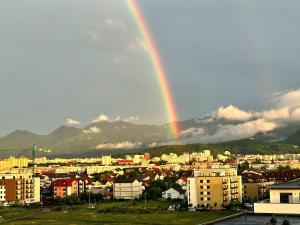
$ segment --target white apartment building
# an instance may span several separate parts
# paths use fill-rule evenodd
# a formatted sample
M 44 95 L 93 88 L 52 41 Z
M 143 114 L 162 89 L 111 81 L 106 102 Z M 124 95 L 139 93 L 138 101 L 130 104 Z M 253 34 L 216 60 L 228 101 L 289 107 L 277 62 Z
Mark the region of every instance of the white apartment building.
M 135 180 L 131 182 L 130 181 L 118 182 L 114 183 L 113 186 L 113 195 L 114 199 L 127 199 L 132 200 L 138 198 L 140 198 L 145 188 L 142 184 L 143 183 L 136 180 Z

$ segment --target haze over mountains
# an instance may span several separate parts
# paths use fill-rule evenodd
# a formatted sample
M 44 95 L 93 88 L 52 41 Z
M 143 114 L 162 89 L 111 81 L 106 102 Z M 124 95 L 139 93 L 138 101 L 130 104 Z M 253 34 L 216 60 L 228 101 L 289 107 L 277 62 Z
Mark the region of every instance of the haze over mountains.
M 16 150 L 29 149 L 33 142 L 45 150 L 50 148 L 52 154 L 73 154 L 97 149 L 99 152 L 107 150 L 125 150 L 146 148 L 169 144 L 174 144 L 171 139 L 168 125 L 153 125 L 139 124 L 122 121 L 102 121 L 97 123 L 92 123 L 82 128 L 71 127 L 63 125 L 48 135 L 40 135 L 27 131 L 18 130 L 4 137 L 0 138 L 0 150 L 4 151 L 11 150 Z M 299 144 L 300 123 L 296 122 L 287 124 L 269 131 L 259 130 L 255 132 L 246 128 L 247 124 L 253 123 L 257 123 L 258 118 L 247 122 L 232 120 L 227 120 L 223 118 L 216 118 L 212 120 L 208 117 L 192 119 L 180 122 L 181 128 L 181 136 L 182 144 L 199 143 L 217 143 L 227 141 L 255 137 L 257 139 L 270 142 L 287 140 L 289 144 Z M 233 132 L 239 132 L 235 137 Z
M 27 131 L 18 130 L 1 138 L 0 139 L 0 153 L 25 149 L 29 149 L 33 142 L 37 144 L 40 148 L 45 150 L 50 149 L 52 154 L 71 154 L 85 152 L 93 150 L 103 151 L 110 150 L 110 151 L 140 149 L 164 145 L 179 144 L 174 142 L 170 130 L 170 124 L 158 125 L 137 124 L 137 118 L 131 118 L 131 120 L 123 121 L 118 118 L 114 120 L 110 120 L 108 116 L 102 114 L 89 124 L 79 129 L 80 122 L 70 118 L 67 120 L 68 126 L 64 125 L 47 135 L 40 135 Z M 180 144 L 203 143 L 221 143 L 229 141 L 251 138 L 262 141 L 286 143 L 294 145 L 300 145 L 300 101 L 300 89 L 291 90 L 275 95 L 272 101 L 273 107 L 263 111 L 258 112 L 243 110 L 238 107 L 231 105 L 219 108 L 215 111 L 203 117 L 190 119 L 179 122 L 181 128 L 180 135 Z

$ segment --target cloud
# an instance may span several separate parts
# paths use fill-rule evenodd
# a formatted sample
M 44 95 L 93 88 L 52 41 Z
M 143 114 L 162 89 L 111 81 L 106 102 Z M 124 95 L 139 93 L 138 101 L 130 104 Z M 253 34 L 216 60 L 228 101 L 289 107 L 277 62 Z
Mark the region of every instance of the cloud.
M 289 108 L 285 107 L 283 108 L 277 109 L 273 109 L 262 112 L 262 117 L 269 120 L 276 120 L 289 119 L 290 115 L 290 111 Z
M 253 137 L 256 134 L 262 132 L 260 133 L 265 133 L 273 130 L 279 126 L 275 123 L 274 122 L 270 122 L 264 119 L 255 119 L 257 120 L 250 121 L 236 125 L 223 125 L 219 127 L 219 128 L 214 134 L 210 135 L 206 135 L 199 137 L 200 140 L 205 143 L 211 143 L 222 142 L 247 138 Z
M 139 117 L 137 116 L 131 116 L 129 117 L 124 119 L 125 123 L 126 122 L 138 121 L 139 119 Z
M 85 31 L 85 35 L 92 39 L 93 41 L 97 41 L 101 40 L 101 33 L 97 30 L 91 30 L 86 32 Z
M 244 111 L 240 109 L 239 108 L 232 105 L 229 106 L 225 107 L 220 107 L 216 113 L 216 117 L 219 119 L 223 119 L 237 121 L 246 121 L 250 119 L 255 115 L 251 112 Z
M 121 64 L 125 62 L 127 59 L 124 55 L 118 54 L 113 57 L 113 62 L 117 64 Z
M 110 119 L 107 115 L 103 114 L 100 114 L 98 117 L 93 120 L 92 119 L 92 123 L 99 123 L 105 121 L 109 121 Z
M 96 22 L 91 29 L 83 33 L 87 36 L 93 40 L 98 42 L 100 41 L 107 36 L 104 32 L 107 31 L 111 32 L 115 32 L 117 31 L 122 32 L 126 30 L 126 25 L 124 21 L 119 18 L 113 18 L 109 17 L 99 22 Z
M 86 134 L 97 134 L 101 132 L 101 129 L 95 126 L 91 127 L 88 129 L 83 130 L 82 132 Z
M 80 125 L 80 121 L 75 120 L 70 118 L 69 117 L 66 121 L 66 124 L 69 125 Z
M 141 143 L 135 143 L 127 141 L 123 142 L 117 143 L 108 143 L 100 144 L 96 146 L 96 149 L 132 149 L 137 148 L 141 146 Z
M 181 131 L 181 137 L 185 138 L 189 138 L 197 136 L 203 135 L 205 132 L 204 128 L 188 128 L 188 129 Z
M 300 120 L 300 107 L 296 107 L 298 108 L 294 108 L 291 112 L 291 119 L 294 120 Z
M 274 100 L 276 103 L 278 107 L 287 107 L 291 109 L 292 108 L 299 107 L 300 105 L 300 89 L 295 89 L 293 90 L 289 90 L 285 92 L 277 94 Z
M 137 37 L 129 43 L 129 44 L 124 48 L 128 51 L 132 53 L 138 53 L 147 51 L 147 47 L 145 42 L 139 37 Z
M 124 21 L 119 18 L 113 18 L 109 17 L 107 18 L 102 21 L 101 20 L 100 27 L 105 28 L 111 31 L 124 31 L 126 27 L 126 25 Z

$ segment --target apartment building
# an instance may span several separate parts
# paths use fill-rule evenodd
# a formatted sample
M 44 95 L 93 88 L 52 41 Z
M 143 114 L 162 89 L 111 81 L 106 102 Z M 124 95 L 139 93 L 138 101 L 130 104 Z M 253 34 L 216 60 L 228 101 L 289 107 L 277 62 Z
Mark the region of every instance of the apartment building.
M 251 200 L 253 201 L 265 199 L 267 191 L 267 186 L 274 184 L 274 182 L 244 182 L 243 180 L 243 199 L 246 200 Z
M 33 203 L 40 202 L 40 178 L 38 177 L 33 177 L 31 173 L 18 174 L 14 174 L 12 173 L 10 174 L 0 174 L 0 203 L 2 204 L 6 203 L 13 204 L 28 204 Z
M 194 177 L 188 177 L 188 203 L 194 207 L 205 207 L 221 208 L 231 203 L 237 201 L 242 202 L 242 187 L 241 176 L 237 176 L 237 170 L 234 168 L 208 168 L 194 171 Z
M 127 181 L 117 182 L 113 184 L 113 195 L 114 199 L 133 199 L 140 198 L 143 192 L 144 188 L 144 187 L 141 182 L 140 182 L 136 180 L 132 181 Z

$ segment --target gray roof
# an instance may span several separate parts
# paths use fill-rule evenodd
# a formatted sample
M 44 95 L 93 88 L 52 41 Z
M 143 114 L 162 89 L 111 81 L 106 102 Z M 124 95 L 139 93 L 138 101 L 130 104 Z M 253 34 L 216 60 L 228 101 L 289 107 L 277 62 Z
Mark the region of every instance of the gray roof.
M 284 183 L 276 184 L 268 186 L 268 189 L 300 189 L 300 179 L 296 179 L 298 180 L 291 181 Z

